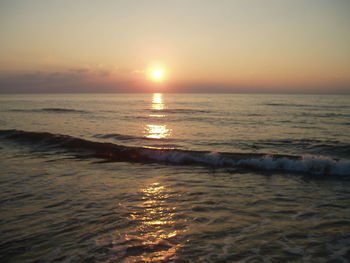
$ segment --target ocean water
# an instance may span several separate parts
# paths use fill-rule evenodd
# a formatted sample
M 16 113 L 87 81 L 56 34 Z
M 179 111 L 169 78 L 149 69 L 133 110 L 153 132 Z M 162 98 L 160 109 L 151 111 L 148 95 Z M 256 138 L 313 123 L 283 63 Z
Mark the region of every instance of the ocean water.
M 61 94 L 39 95 L 0 95 L 0 206 L 0 262 L 350 262 L 350 95 L 178 94 L 155 94 Z

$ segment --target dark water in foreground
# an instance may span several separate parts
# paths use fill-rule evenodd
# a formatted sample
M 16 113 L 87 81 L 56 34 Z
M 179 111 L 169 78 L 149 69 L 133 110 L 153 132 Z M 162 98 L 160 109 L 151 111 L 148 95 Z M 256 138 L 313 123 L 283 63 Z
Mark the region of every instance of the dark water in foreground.
M 70 95 L 2 96 L 0 100 L 0 184 L 1 188 L 0 197 L 0 257 L 1 262 L 348 262 L 350 258 L 350 134 L 350 96 L 204 95 L 148 94 L 126 95 Z

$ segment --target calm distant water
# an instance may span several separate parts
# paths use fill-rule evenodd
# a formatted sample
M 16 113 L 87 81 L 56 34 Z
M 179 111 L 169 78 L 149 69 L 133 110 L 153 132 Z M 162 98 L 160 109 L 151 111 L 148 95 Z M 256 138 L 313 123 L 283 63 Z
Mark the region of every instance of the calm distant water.
M 350 255 L 350 96 L 318 95 L 155 94 L 0 95 L 0 209 L 0 262 L 326 262 L 349 262 Z

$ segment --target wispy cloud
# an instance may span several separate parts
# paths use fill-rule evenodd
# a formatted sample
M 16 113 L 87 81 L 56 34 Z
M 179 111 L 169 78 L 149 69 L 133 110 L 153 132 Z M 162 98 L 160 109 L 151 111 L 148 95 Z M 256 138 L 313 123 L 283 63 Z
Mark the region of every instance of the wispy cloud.
M 72 68 L 66 70 L 58 71 L 11 72 L 0 72 L 0 93 L 82 93 L 89 92 L 93 93 L 116 92 L 151 92 L 160 90 L 163 92 L 203 92 L 207 93 L 218 92 L 224 93 L 228 92 L 247 93 L 288 93 L 292 92 L 297 93 L 313 93 L 317 92 L 328 93 L 349 93 L 349 87 L 346 82 L 335 85 L 330 89 L 330 83 L 325 83 L 321 85 L 317 83 L 314 84 L 310 83 L 306 86 L 295 87 L 286 85 L 270 84 L 266 85 L 240 82 L 232 83 L 205 82 L 200 80 L 189 82 L 176 82 L 169 80 L 161 87 L 155 85 L 145 77 L 145 71 L 142 69 L 136 69 L 109 67 L 99 65 L 93 67 L 89 66 Z
M 0 73 L 0 93 L 35 92 L 45 92 L 49 93 L 58 92 L 124 92 L 135 89 L 136 85 L 134 80 L 130 78 L 118 76 L 114 71 L 103 68 L 72 68 L 67 70 L 51 72 L 40 71 L 19 73 Z

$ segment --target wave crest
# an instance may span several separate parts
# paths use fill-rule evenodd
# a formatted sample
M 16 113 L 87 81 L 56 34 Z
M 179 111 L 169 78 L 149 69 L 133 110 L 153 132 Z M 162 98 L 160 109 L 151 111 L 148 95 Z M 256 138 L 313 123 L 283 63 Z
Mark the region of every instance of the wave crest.
M 150 162 L 159 162 L 171 164 L 192 165 L 199 165 L 217 167 L 225 167 L 250 169 L 262 171 L 275 171 L 284 172 L 303 173 L 319 175 L 337 175 L 346 176 L 350 175 L 350 160 L 338 160 L 325 157 L 311 156 L 301 156 L 270 154 L 250 153 L 223 153 L 204 151 L 196 151 L 173 149 L 163 149 L 140 147 L 133 147 L 118 145 L 112 143 L 98 142 L 73 137 L 66 135 L 55 134 L 44 132 L 32 132 L 16 130 L 0 130 L 0 137 L 4 139 L 31 143 L 36 145 L 53 146 L 65 149 L 75 153 L 79 156 L 85 157 L 88 156 L 102 158 L 111 161 Z

